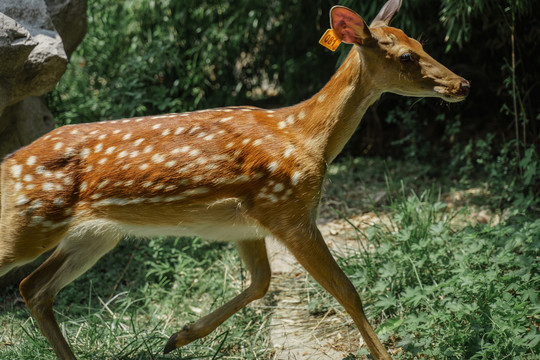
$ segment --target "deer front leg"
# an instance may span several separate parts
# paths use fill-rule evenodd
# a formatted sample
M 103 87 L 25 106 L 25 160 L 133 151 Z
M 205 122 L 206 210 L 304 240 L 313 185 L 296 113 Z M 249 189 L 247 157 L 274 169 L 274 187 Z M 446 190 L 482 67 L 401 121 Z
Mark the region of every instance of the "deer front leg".
M 364 313 L 361 300 L 356 290 L 348 278 L 340 268 L 331 254 L 317 226 L 313 225 L 307 228 L 295 227 L 290 227 L 288 231 L 279 231 L 275 235 L 285 244 L 300 263 L 320 285 L 328 291 L 345 309 L 350 315 L 357 326 L 373 357 L 378 360 L 382 359 L 386 360 L 391 358 L 372 328 L 367 319 Z
M 175 349 L 207 335 L 215 329 L 231 316 L 254 300 L 261 298 L 265 295 L 269 286 L 271 275 L 264 239 L 259 240 L 247 241 L 238 241 L 237 245 L 240 255 L 251 275 L 251 282 L 249 287 L 233 299 L 221 307 L 188 326 L 186 326 L 179 332 L 172 335 L 165 346 L 164 353 L 166 354 Z

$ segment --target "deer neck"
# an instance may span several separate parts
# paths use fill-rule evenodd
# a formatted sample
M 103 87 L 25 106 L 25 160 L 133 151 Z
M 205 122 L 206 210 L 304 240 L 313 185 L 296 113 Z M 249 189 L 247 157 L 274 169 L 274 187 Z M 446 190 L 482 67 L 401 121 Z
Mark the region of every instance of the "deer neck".
M 361 50 L 358 46 L 354 46 L 344 62 L 323 89 L 316 94 L 310 99 L 291 108 L 298 119 L 298 124 L 306 137 L 306 141 L 310 146 L 318 152 L 324 148 L 324 160 L 328 164 L 334 160 L 354 133 L 367 109 L 379 98 L 382 92 L 377 86 L 368 69 Z

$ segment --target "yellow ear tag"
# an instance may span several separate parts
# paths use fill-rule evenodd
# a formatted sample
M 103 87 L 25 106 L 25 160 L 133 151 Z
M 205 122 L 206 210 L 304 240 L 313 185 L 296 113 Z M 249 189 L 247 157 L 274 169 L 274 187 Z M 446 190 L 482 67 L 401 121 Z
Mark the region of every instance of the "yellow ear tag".
M 324 34 L 319 41 L 320 44 L 329 49 L 334 52 L 338 47 L 340 45 L 341 41 L 334 31 L 333 29 L 328 29 Z

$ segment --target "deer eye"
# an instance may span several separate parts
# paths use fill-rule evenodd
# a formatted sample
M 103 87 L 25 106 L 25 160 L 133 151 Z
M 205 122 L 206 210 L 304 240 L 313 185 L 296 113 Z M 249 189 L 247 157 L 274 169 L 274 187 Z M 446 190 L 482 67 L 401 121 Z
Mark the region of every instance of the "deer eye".
M 407 62 L 412 60 L 412 56 L 411 53 L 405 53 L 400 56 L 400 61 L 403 62 Z

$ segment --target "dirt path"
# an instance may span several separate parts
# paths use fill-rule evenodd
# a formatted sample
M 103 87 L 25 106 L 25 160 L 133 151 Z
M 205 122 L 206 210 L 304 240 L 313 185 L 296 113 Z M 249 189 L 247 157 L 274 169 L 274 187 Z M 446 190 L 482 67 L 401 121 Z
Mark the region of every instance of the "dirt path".
M 273 274 L 273 282 L 269 291 L 271 295 L 273 312 L 270 328 L 270 341 L 274 351 L 273 359 L 285 360 L 296 359 L 332 360 L 345 358 L 352 353 L 354 354 L 362 343 L 360 335 L 349 316 L 341 309 L 334 309 L 330 312 L 319 314 L 310 314 L 308 307 L 310 300 L 309 294 L 312 286 L 308 281 L 308 275 L 286 248 L 280 243 L 274 239 L 267 239 L 267 246 Z M 353 251 L 358 251 L 359 242 L 352 226 L 344 220 L 338 219 L 322 219 L 319 227 L 329 247 L 333 253 L 347 253 Z M 369 213 L 351 218 L 354 225 L 364 228 L 378 220 L 374 214 Z

